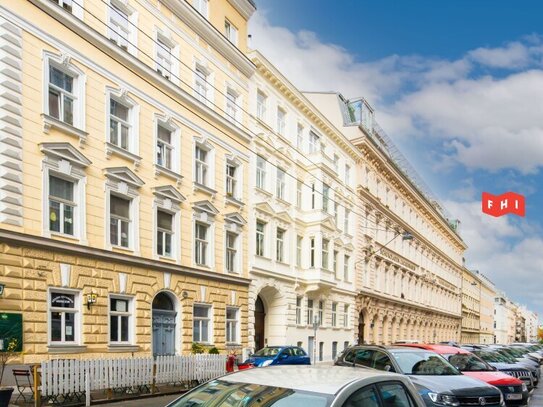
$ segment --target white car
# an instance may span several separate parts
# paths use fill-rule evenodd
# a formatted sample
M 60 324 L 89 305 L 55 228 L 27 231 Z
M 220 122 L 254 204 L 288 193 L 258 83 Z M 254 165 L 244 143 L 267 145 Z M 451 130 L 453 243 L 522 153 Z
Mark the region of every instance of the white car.
M 324 365 L 298 365 L 294 366 L 272 366 L 261 369 L 251 369 L 240 371 L 217 378 L 194 389 L 172 402 L 166 407 L 320 407 L 425 407 L 424 402 L 408 378 L 402 375 L 369 369 L 355 369 L 347 367 Z

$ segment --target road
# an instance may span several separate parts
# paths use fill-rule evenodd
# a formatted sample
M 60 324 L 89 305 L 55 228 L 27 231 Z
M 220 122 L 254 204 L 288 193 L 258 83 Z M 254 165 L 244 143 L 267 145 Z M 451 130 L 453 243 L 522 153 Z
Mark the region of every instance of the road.
M 530 407 L 543 407 L 543 383 L 540 383 L 533 393 L 530 399 L 529 406 Z

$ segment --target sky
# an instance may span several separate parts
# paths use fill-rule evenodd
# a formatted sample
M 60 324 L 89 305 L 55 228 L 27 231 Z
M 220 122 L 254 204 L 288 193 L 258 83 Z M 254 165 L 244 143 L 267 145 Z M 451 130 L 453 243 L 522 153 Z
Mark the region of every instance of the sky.
M 469 247 L 465 255 L 467 268 L 485 273 L 512 300 L 537 312 L 543 322 L 543 195 L 543 27 L 541 20 L 543 5 L 540 1 L 466 0 L 445 1 L 425 0 L 410 1 L 328 0 L 257 0 L 257 11 L 250 21 L 251 47 L 259 50 L 302 91 L 338 91 L 349 98 L 363 95 L 375 109 L 377 121 L 414 167 L 451 215 L 461 221 L 460 234 Z M 497 195 L 511 190 L 526 196 L 526 217 L 508 215 L 496 218 L 481 213 L 481 195 L 483 191 Z

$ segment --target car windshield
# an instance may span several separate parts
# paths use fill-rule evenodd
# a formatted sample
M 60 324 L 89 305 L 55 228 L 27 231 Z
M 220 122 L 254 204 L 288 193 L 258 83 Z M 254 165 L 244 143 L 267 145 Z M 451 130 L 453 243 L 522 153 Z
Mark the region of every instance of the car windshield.
M 512 363 L 509 358 L 506 357 L 496 352 L 478 351 L 473 352 L 478 356 L 484 360 L 488 362 L 499 363 Z
M 462 372 L 467 371 L 493 371 L 494 369 L 476 356 L 468 354 L 447 354 L 441 355 L 447 358 L 450 363 Z
M 401 351 L 392 351 L 390 352 L 395 359 L 403 373 L 410 375 L 459 375 L 461 373 L 442 357 L 432 352 L 416 351 L 411 352 Z
M 279 352 L 281 348 L 277 347 L 265 347 L 256 352 L 253 356 L 261 357 L 276 356 Z
M 214 380 L 193 390 L 168 406 L 171 407 L 281 407 L 304 406 L 319 407 L 325 407 L 330 405 L 332 399 L 330 395 L 257 384 L 233 382 L 224 380 Z

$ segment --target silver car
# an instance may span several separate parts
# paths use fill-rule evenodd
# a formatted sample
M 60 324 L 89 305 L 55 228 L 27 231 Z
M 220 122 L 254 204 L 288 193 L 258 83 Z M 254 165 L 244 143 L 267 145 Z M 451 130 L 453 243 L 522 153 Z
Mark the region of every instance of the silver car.
M 272 366 L 260 369 L 250 369 L 237 372 L 215 379 L 196 388 L 171 403 L 166 407 L 329 407 L 424 407 L 424 403 L 411 382 L 406 376 L 369 369 L 362 369 L 325 365 L 300 365 L 298 366 Z

